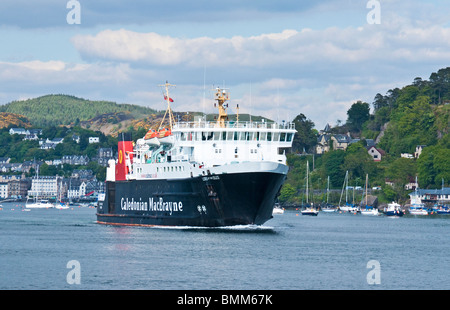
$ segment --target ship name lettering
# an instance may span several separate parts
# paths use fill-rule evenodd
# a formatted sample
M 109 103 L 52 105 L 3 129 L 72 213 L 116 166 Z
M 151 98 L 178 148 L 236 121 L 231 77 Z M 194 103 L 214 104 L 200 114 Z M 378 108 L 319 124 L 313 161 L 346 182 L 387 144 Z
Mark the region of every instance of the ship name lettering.
M 181 201 L 175 202 L 177 201 L 170 201 L 168 202 L 163 200 L 162 196 L 158 199 L 154 199 L 153 197 L 148 199 L 150 200 L 149 201 L 150 211 L 164 211 L 169 212 L 171 216 L 173 211 L 174 212 L 182 212 L 183 210 L 183 205 Z
M 139 201 L 135 201 L 132 197 L 130 201 L 128 198 L 121 198 L 121 203 L 120 201 L 121 208 L 122 210 L 131 211 L 148 211 L 148 203 L 139 198 Z
M 220 180 L 220 177 L 216 175 L 212 175 L 214 176 L 210 176 L 202 177 L 203 182 L 204 181 L 213 180 Z

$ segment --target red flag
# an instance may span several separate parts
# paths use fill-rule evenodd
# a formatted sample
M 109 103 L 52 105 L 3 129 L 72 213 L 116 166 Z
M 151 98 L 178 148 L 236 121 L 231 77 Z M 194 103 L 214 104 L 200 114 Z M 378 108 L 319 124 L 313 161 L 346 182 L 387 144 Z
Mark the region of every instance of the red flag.
M 173 99 L 169 97 L 169 101 L 172 102 L 173 102 Z M 167 100 L 167 96 L 164 96 L 164 99 Z

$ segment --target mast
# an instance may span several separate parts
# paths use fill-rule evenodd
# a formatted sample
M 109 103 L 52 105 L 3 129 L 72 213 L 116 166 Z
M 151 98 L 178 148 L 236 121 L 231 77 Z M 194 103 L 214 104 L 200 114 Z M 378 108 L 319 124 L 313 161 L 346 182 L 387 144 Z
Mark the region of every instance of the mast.
M 229 104 L 224 105 L 225 102 L 229 100 L 229 93 L 224 89 L 220 89 L 219 86 L 216 90 L 215 97 L 215 101 L 216 99 L 218 103 L 219 115 L 217 121 L 216 127 L 224 128 L 227 115 L 225 108 L 227 108 Z
M 367 194 L 368 186 L 368 174 L 366 174 L 366 189 L 365 187 L 366 195 L 366 205 L 367 207 L 367 203 L 368 197 L 367 198 L 368 192 Z
M 309 175 L 308 177 L 309 173 L 309 161 L 307 161 L 306 174 L 306 203 L 308 206 L 308 194 L 309 196 L 308 189 L 308 183 Z
M 327 182 L 327 203 L 328 205 L 329 191 L 329 186 L 330 178 L 328 175 Z
M 167 108 L 159 127 L 159 129 L 161 129 L 165 119 L 166 115 L 169 114 L 168 116 L 169 120 L 169 127 L 171 131 L 172 129 L 173 123 L 175 123 L 175 120 L 170 106 L 170 102 L 173 102 L 173 99 L 170 98 L 169 93 L 169 87 L 173 87 L 177 85 L 170 84 L 167 80 L 166 83 L 162 85 L 160 85 L 158 86 L 165 87 L 165 91 L 164 98 L 166 100 L 167 104 Z

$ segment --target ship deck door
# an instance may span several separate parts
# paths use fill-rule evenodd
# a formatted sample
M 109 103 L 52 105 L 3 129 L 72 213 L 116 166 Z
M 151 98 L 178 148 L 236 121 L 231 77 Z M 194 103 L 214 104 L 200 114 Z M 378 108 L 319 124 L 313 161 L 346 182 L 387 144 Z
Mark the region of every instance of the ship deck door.
M 108 190 L 108 213 L 115 213 L 115 182 L 108 182 L 107 186 Z

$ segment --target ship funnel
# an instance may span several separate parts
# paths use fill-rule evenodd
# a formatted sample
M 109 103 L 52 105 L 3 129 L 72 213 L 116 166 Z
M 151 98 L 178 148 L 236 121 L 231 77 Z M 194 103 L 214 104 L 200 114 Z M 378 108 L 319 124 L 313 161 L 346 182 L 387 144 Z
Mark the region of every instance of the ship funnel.
M 117 163 L 115 167 L 115 180 L 118 181 L 127 180 L 126 175 L 130 172 L 131 166 L 133 159 L 133 143 L 131 139 L 131 134 L 127 133 L 120 133 L 118 139 L 119 137 L 118 146 L 118 158 Z

